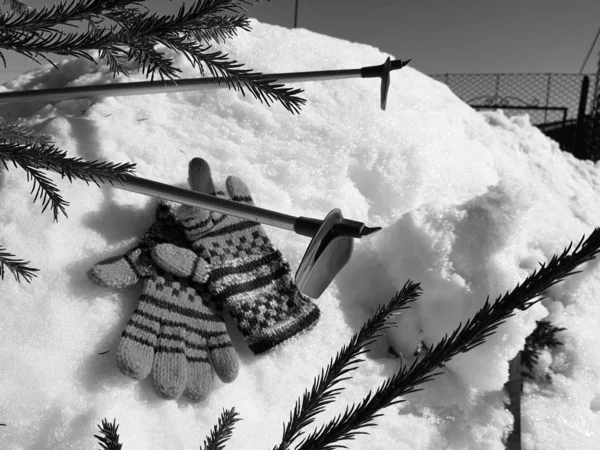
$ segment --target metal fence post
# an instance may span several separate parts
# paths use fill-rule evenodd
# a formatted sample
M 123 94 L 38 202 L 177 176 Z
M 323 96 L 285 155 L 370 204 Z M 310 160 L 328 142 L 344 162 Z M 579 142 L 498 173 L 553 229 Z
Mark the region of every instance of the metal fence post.
M 592 160 L 596 161 L 599 159 L 600 149 L 600 56 L 598 61 L 594 92 L 592 100 L 592 108 L 590 116 L 588 132 L 586 138 L 587 153 L 591 156 Z
M 573 154 L 579 159 L 584 159 L 584 149 L 582 144 L 585 140 L 586 129 L 585 125 L 587 101 L 588 97 L 589 87 L 590 80 L 588 76 L 584 76 L 581 87 L 577 119 L 576 126 L 573 138 Z
M 299 0 L 295 0 L 294 19 L 293 29 L 297 28 L 298 16 L 298 14 Z
M 545 106 L 548 107 L 549 105 L 550 94 L 551 84 L 551 79 L 552 75 L 550 72 L 548 75 L 547 85 L 546 96 L 546 102 Z M 547 122 L 547 111 L 545 111 L 544 114 L 544 122 Z

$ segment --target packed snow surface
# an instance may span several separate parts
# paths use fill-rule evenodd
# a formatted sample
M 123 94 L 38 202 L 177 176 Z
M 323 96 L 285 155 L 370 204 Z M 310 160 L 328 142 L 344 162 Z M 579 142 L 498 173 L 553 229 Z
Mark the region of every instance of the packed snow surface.
M 306 104 L 300 115 L 292 115 L 279 104 L 267 107 L 247 94 L 218 90 L 2 106 L 2 116 L 53 136 L 58 147 L 79 158 L 136 163 L 138 176 L 186 187 L 188 161 L 197 155 L 207 160 L 219 185 L 232 173 L 247 181 L 258 205 L 289 214 L 321 218 L 337 207 L 349 218 L 384 228 L 381 232 L 357 242 L 352 260 L 318 301 L 322 316 L 316 327 L 263 355 L 254 356 L 228 321 L 241 362 L 239 378 L 231 384 L 216 383 L 215 391 L 202 403 L 158 398 L 149 378 L 140 382 L 125 377 L 115 365 L 115 351 L 121 333 L 138 300 L 140 285 L 117 291 L 94 285 L 85 274 L 94 263 L 127 251 L 153 222 L 155 200 L 135 193 L 54 178 L 71 206 L 57 224 L 33 199 L 25 173 L 12 167 L 0 177 L 0 244 L 42 271 L 31 284 L 16 282 L 9 274 L 2 283 L 0 327 L 0 424 L 1 449 L 91 449 L 99 446 L 93 437 L 102 418 L 116 419 L 126 450 L 178 450 L 198 448 L 224 408 L 235 407 L 242 417 L 226 449 L 268 449 L 280 442 L 282 426 L 296 400 L 372 312 L 411 279 L 422 284 L 423 297 L 397 320 L 399 326 L 378 342 L 350 379 L 343 394 L 316 422 L 321 425 L 376 388 L 398 369 L 402 361 L 387 351 L 390 345 L 409 362 L 420 341 L 430 346 L 474 314 L 489 295 L 493 299 L 514 287 L 538 266 L 600 224 L 600 171 L 593 163 L 576 160 L 533 127 L 526 116 L 508 118 L 501 112 L 479 114 L 456 97 L 447 87 L 408 66 L 392 74 L 386 112 L 379 109 L 379 79 L 355 79 L 294 84 L 305 89 Z M 404 403 L 385 409 L 375 428 L 346 445 L 352 449 L 501 449 L 512 424 L 503 387 L 508 378 L 508 365 L 540 319 L 548 316 L 553 324 L 567 329 L 558 336 L 564 344 L 540 357 L 540 380 L 550 373 L 552 382 L 526 383 L 522 406 L 523 449 L 600 448 L 600 270 L 592 263 L 583 272 L 554 287 L 545 302 L 515 315 L 481 346 L 451 361 L 436 379 L 421 386 L 425 390 L 407 396 Z M 299 29 L 290 30 L 253 21 L 253 28 L 220 47 L 250 67 L 267 73 L 354 68 L 382 63 L 387 56 L 376 49 Z M 119 82 L 105 67 L 76 59 L 30 72 L 5 85 L 7 91 Z M 271 239 L 296 269 L 308 244 L 307 238 L 266 226 Z M 173 55 L 185 78 L 199 75 L 183 58 Z M 399 59 L 418 59 L 419 55 L 394 55 Z

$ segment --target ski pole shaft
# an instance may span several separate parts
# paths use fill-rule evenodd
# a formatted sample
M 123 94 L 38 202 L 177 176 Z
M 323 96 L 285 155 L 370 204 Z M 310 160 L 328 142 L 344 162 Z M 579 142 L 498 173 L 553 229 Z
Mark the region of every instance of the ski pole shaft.
M 243 218 L 264 224 L 289 230 L 308 237 L 313 237 L 322 224 L 323 220 L 305 217 L 297 217 L 258 207 L 251 205 L 220 198 L 210 195 L 174 186 L 135 176 L 127 175 L 121 183 L 116 182 L 112 184 L 113 187 L 174 202 L 208 209 L 225 214 Z M 359 238 L 380 230 L 380 228 L 368 228 L 363 222 L 345 219 L 334 228 L 337 235 Z
M 262 208 L 221 198 L 211 195 L 158 182 L 140 177 L 127 175 L 122 184 L 114 182 L 113 187 L 182 204 L 209 209 L 224 214 L 232 215 L 253 221 L 293 231 L 294 227 L 295 217 Z
M 0 104 L 20 102 L 47 101 L 58 101 L 81 98 L 121 96 L 179 92 L 199 90 L 217 89 L 227 87 L 227 83 L 217 78 L 199 78 L 195 79 L 183 79 L 161 82 L 146 81 L 103 85 L 96 85 L 23 91 L 0 93 Z M 326 80 L 360 77 L 364 78 L 383 77 L 386 71 L 398 69 L 405 66 L 409 61 L 394 60 L 389 68 L 383 65 L 377 66 L 370 66 L 357 69 L 336 70 L 265 74 L 265 78 L 285 82 L 296 82 Z

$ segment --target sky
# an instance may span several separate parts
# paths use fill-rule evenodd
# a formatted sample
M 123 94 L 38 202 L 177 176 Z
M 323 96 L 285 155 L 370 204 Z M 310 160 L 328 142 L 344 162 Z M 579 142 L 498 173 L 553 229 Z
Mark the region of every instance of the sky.
M 534 73 L 540 72 L 578 73 L 600 25 L 600 2 L 593 0 L 502 0 L 455 0 L 451 1 L 413 0 L 400 1 L 378 0 L 363 1 L 359 0 L 299 0 L 298 26 L 323 34 L 347 40 L 371 45 L 400 59 L 412 59 L 412 66 L 427 74 L 456 73 Z M 266 23 L 292 28 L 294 18 L 294 0 L 272 0 L 249 8 L 249 15 Z M 0 72 L 0 81 L 4 81 L 22 71 L 36 66 L 22 57 L 13 57 L 7 51 L 8 71 Z M 181 2 L 161 0 L 151 0 L 148 5 L 160 12 L 170 13 Z M 585 67 L 584 73 L 595 72 L 600 46 L 599 42 Z M 42 0 L 25 0 L 31 6 L 52 4 Z
M 224 409 L 235 407 L 241 418 L 225 450 L 267 450 L 281 441 L 282 425 L 296 401 L 380 304 L 386 303 L 409 279 L 421 284 L 423 295 L 393 321 L 396 326 L 380 337 L 348 380 L 335 387 L 346 388 L 314 423 L 321 426 L 374 391 L 405 364 L 410 365 L 421 342 L 430 347 L 472 317 L 485 302 L 511 290 L 545 262 L 600 225 L 600 171 L 598 164 L 577 160 L 536 129 L 525 116 L 507 118 L 502 112 L 478 113 L 443 85 L 409 66 L 393 72 L 386 111 L 379 110 L 379 79 L 353 79 L 304 83 L 306 106 L 295 116 L 276 103 L 269 108 L 250 96 L 225 89 L 2 106 L 0 116 L 52 136 L 58 148 L 79 159 L 136 163 L 139 177 L 186 187 L 189 159 L 202 156 L 209 164 L 217 187 L 223 190 L 226 177 L 234 174 L 246 182 L 257 206 L 292 215 L 320 218 L 339 207 L 345 216 L 383 230 L 355 242 L 352 259 L 315 303 L 321 312 L 318 324 L 268 352 L 254 356 L 231 318 L 226 324 L 240 361 L 238 378 L 226 384 L 215 378 L 213 392 L 198 404 L 184 396 L 168 401 L 156 394 L 151 375 L 139 381 L 125 376 L 115 364 L 120 335 L 139 303 L 141 283 L 121 289 L 95 285 L 86 274 L 93 265 L 131 250 L 153 221 L 156 200 L 109 186 L 99 187 L 49 174 L 70 206 L 57 224 L 30 195 L 31 183 L 22 171 L 11 166 L 0 174 L 0 245 L 40 270 L 36 279 L 18 284 L 8 273 L 2 282 L 0 327 L 0 447 L 4 450 L 76 450 L 98 448 L 94 435 L 102 418 L 116 419 L 124 450 L 180 450 L 198 448 Z M 523 450 L 597 450 L 600 434 L 600 261 L 579 268 L 584 271 L 550 288 L 545 300 L 507 319 L 482 345 L 452 359 L 420 391 L 405 395 L 403 402 L 385 409 L 369 432 L 348 443 L 349 450 L 504 450 L 503 440 L 512 427 L 512 416 L 505 406 L 509 364 L 542 317 L 564 330 L 556 335 L 562 345 L 542 351 L 531 382 L 526 382 L 521 403 Z M 385 57 L 378 49 L 302 30 L 291 30 L 255 22 L 255 30 L 225 45 L 225 50 L 262 71 L 318 70 L 326 58 L 331 64 L 368 65 Z M 60 63 L 60 78 L 50 67 L 20 78 L 2 89 L 25 89 L 115 82 L 108 68 L 82 60 Z M 310 239 L 287 230 L 265 226 L 265 231 L 296 273 Z M 182 56 L 170 54 L 188 77 L 195 73 Z

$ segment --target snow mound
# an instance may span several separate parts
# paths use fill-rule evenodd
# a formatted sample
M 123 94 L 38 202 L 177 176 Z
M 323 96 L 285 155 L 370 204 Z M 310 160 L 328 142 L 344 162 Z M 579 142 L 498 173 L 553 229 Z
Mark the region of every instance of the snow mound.
M 230 327 L 241 361 L 240 375 L 233 384 L 220 384 L 206 402 L 166 401 L 156 396 L 149 378 L 139 383 L 120 374 L 113 357 L 121 333 L 138 300 L 139 286 L 116 292 L 91 284 L 85 273 L 94 263 L 128 250 L 152 223 L 155 201 L 140 195 L 56 179 L 69 205 L 68 216 L 56 223 L 33 202 L 25 175 L 17 170 L 0 173 L 0 243 L 42 271 L 30 285 L 7 277 L 2 284 L 0 327 L 0 424 L 2 449 L 78 449 L 95 447 L 94 435 L 102 418 L 116 418 L 127 450 L 198 448 L 224 408 L 235 407 L 242 417 L 226 449 L 265 449 L 279 443 L 282 424 L 300 394 L 375 309 L 410 279 L 422 284 L 424 295 L 377 346 L 345 385 L 346 390 L 317 422 L 317 426 L 376 388 L 401 365 L 386 349 L 390 344 L 409 361 L 420 342 L 431 345 L 474 314 L 488 296 L 497 298 L 567 245 L 600 224 L 600 210 L 596 209 L 600 178 L 597 167 L 566 154 L 530 124 L 526 116 L 507 119 L 501 112 L 480 114 L 459 100 L 446 86 L 407 66 L 392 74 L 387 111 L 379 111 L 379 80 L 359 79 L 302 83 L 307 104 L 295 117 L 278 104 L 268 108 L 250 96 L 223 90 L 2 106 L 0 115 L 53 136 L 59 148 L 76 157 L 136 163 L 138 176 L 185 186 L 188 160 L 199 155 L 209 162 L 217 183 L 232 173 L 246 180 L 258 205 L 293 215 L 322 217 L 333 208 L 341 208 L 345 216 L 384 230 L 357 243 L 353 259 L 318 301 L 323 317 L 314 329 L 259 357 L 253 356 L 234 329 Z M 591 448 L 600 441 L 599 272 L 595 265 L 554 288 L 545 302 L 510 319 L 483 345 L 449 363 L 442 374 L 399 405 L 386 409 L 369 436 L 347 443 L 348 448 L 391 449 L 500 449 L 513 420 L 504 405 L 508 366 L 539 318 L 547 317 L 567 330 L 560 335 L 565 344 L 547 355 L 545 364 L 555 373 L 552 385 L 528 386 L 523 402 L 524 448 Z M 253 31 L 232 40 L 221 48 L 254 69 L 267 73 L 350 68 L 381 64 L 387 56 L 376 49 L 299 29 L 290 30 L 253 21 Z M 5 84 L 7 91 L 117 82 L 106 68 L 82 60 L 61 62 L 59 71 L 45 66 Z M 296 269 L 309 241 L 287 231 L 266 227 L 271 239 Z M 186 77 L 198 76 L 182 56 L 172 55 Z M 395 55 L 402 60 L 419 55 Z

